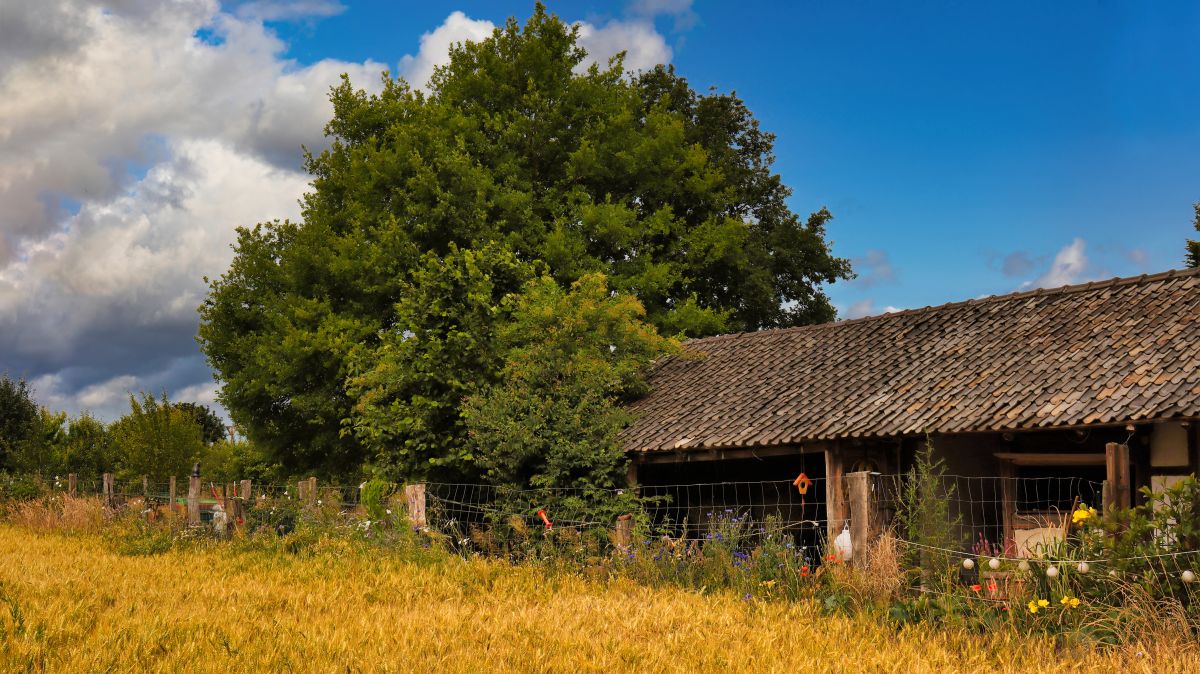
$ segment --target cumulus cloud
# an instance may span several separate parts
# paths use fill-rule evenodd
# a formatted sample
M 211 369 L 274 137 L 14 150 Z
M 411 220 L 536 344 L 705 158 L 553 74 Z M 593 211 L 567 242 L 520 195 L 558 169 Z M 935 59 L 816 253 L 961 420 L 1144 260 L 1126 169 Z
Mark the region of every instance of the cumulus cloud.
M 868 298 L 852 303 L 845 311 L 842 317 L 846 319 L 852 319 L 861 318 L 874 315 L 901 311 L 904 309 L 889 305 L 884 306 L 882 309 L 876 308 L 874 299 Z
M 1077 237 L 1069 244 L 1058 251 L 1050 265 L 1049 269 L 1037 278 L 1022 284 L 1020 289 L 1050 288 L 1080 283 L 1095 279 L 1086 252 L 1086 244 L 1083 238 Z
M 302 65 L 287 58 L 286 46 L 264 22 L 310 20 L 341 12 L 343 4 L 329 0 L 261 0 L 225 10 L 214 0 L 105 0 L 8 0 L 0 5 L 0 371 L 30 379 L 42 404 L 75 412 L 86 409 L 110 419 L 124 413 L 131 391 L 166 392 L 178 399 L 215 405 L 217 388 L 194 340 L 205 276 L 216 277 L 228 267 L 236 226 L 296 215 L 309 179 L 301 170 L 301 144 L 318 151 L 325 146 L 322 128 L 333 112 L 326 96 L 343 71 L 360 87 L 377 88 L 385 63 L 328 60 Z M 587 27 L 585 45 L 599 60 L 628 47 L 633 67 L 646 67 L 671 55 L 647 18 Z M 410 78 L 428 77 L 454 41 L 487 37 L 493 25 L 455 12 L 421 39 L 416 55 L 401 61 L 399 71 Z
M 665 39 L 652 24 L 652 12 L 629 20 L 611 20 L 599 26 L 585 21 L 575 22 L 579 29 L 579 42 L 588 55 L 580 67 L 581 72 L 593 63 L 603 66 L 620 51 L 626 51 L 625 66 L 629 71 L 643 70 L 671 60 L 672 52 Z M 497 26 L 490 21 L 472 19 L 460 11 L 454 11 L 437 28 L 421 35 L 418 53 L 403 56 L 398 63 L 398 72 L 412 86 L 426 90 L 436 67 L 447 64 L 450 46 L 464 42 L 478 42 L 490 36 Z
M 347 71 L 358 84 L 372 86 L 385 66 L 377 62 L 351 63 L 329 60 L 302 67 L 284 57 L 285 46 L 261 22 L 333 12 L 335 2 L 250 3 L 231 15 L 209 0 L 96 3 L 68 0 L 58 2 L 5 3 L 0 15 L 0 370 L 31 379 L 42 403 L 75 411 L 87 409 L 110 415 L 124 411 L 129 390 L 161 390 L 212 403 L 211 377 L 194 343 L 198 306 L 205 292 L 202 277 L 220 275 L 229 263 L 235 226 L 295 215 L 309 178 L 300 171 L 302 143 L 319 150 L 331 109 L 326 92 Z M 9 33 L 51 36 L 52 41 L 11 42 Z
M 870 249 L 862 256 L 852 258 L 852 265 L 857 275 L 852 283 L 863 288 L 869 288 L 879 285 L 895 283 L 897 279 L 896 272 L 887 253 L 877 249 Z
M 463 42 L 478 42 L 491 35 L 496 25 L 486 20 L 473 20 L 460 11 L 454 11 L 434 30 L 424 33 L 420 39 L 420 47 L 417 54 L 403 56 L 399 63 L 399 74 L 414 87 L 426 89 L 436 67 L 448 63 L 448 51 L 452 45 Z

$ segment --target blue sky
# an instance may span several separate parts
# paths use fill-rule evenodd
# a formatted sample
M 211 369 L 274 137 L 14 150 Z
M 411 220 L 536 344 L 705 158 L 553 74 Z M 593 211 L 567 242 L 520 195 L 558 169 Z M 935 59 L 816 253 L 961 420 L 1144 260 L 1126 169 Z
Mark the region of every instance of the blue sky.
M 830 289 L 843 311 L 870 299 L 874 308 L 919 306 L 1015 290 L 1048 273 L 1056 255 L 1080 239 L 1083 263 L 1051 278 L 1075 281 L 1164 270 L 1182 265 L 1182 242 L 1191 230 L 1191 205 L 1200 194 L 1200 3 L 1153 3 L 799 2 L 698 2 L 684 22 L 662 14 L 655 21 L 673 51 L 673 63 L 696 87 L 738 91 L 767 129 L 777 134 L 777 169 L 794 192 L 793 209 L 806 212 L 826 204 L 836 215 L 830 233 L 838 253 L 860 260 L 861 280 Z M 533 6 L 528 2 L 387 3 L 351 2 L 343 13 L 315 23 L 283 26 L 291 55 L 302 61 L 330 58 L 393 62 L 416 48 L 414 37 L 437 26 L 451 10 L 498 23 L 511 14 L 523 20 Z M 567 18 L 600 22 L 629 15 L 626 3 L 560 2 L 549 7 Z
M 836 254 L 854 259 L 860 277 L 828 289 L 843 318 L 1028 289 L 1181 267 L 1200 180 L 1200 2 L 720 2 L 700 0 L 549 3 L 550 10 L 581 26 L 582 42 L 601 60 L 625 47 L 636 67 L 669 60 L 698 89 L 735 90 L 776 139 L 777 170 L 793 191 L 792 208 L 802 215 L 827 205 L 836 216 L 828 231 Z M 28 378 L 44 405 L 113 418 L 124 412 L 131 391 L 165 391 L 175 399 L 216 405 L 217 386 L 194 341 L 205 283 L 228 268 L 236 226 L 299 215 L 297 200 L 307 188 L 299 147 L 321 148 L 329 87 L 345 71 L 361 86 L 375 87 L 384 68 L 421 84 L 453 40 L 481 38 L 508 16 L 528 17 L 533 2 L 368 2 L 360 0 L 6 0 L 0 28 L 0 372 Z

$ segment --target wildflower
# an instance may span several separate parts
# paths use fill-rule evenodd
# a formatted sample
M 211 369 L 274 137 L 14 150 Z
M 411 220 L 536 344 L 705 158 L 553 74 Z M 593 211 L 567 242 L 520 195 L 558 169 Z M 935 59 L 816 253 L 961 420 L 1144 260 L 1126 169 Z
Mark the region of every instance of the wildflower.
M 767 580 L 762 582 L 761 585 L 768 588 L 773 588 L 776 583 L 776 580 L 772 579 L 771 580 Z
M 1028 609 L 1031 614 L 1036 614 L 1040 609 L 1049 607 L 1049 601 L 1044 599 L 1040 599 L 1036 600 L 1031 600 L 1028 604 Z
M 970 586 L 971 590 L 972 590 L 977 593 L 981 591 L 982 588 L 980 584 L 974 584 Z
M 834 561 L 837 557 L 833 554 L 829 554 L 825 557 L 826 561 Z
M 752 598 L 752 594 L 748 592 L 743 596 L 743 601 L 749 602 Z
M 391 515 L 392 513 L 392 511 L 390 509 L 386 509 L 385 511 L 387 515 Z
M 1060 603 L 1066 608 L 1074 608 L 1079 606 L 1081 602 L 1078 598 L 1073 597 L 1069 595 L 1065 595 L 1061 598 Z
M 1092 508 L 1082 506 L 1072 513 L 1072 520 L 1074 524 L 1080 524 L 1084 522 L 1095 515 L 1096 511 Z

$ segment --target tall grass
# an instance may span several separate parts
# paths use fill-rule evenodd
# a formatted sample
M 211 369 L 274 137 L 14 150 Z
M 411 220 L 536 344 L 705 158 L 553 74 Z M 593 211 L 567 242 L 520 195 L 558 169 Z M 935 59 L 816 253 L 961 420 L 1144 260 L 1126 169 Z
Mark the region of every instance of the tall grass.
M 432 553 L 413 546 L 396 546 L 389 552 L 362 541 L 318 535 L 300 555 L 242 544 L 176 547 L 157 555 L 122 555 L 100 537 L 42 535 L 0 524 L 0 671 L 87 671 L 502 672 L 747 671 L 893 672 L 1196 671 L 1200 663 L 1195 649 L 1155 643 L 1102 651 L 1064 646 L 1053 639 L 1001 631 L 980 634 L 920 626 L 897 628 L 870 616 L 827 615 L 815 602 L 746 601 L 736 592 L 701 593 L 668 586 L 652 587 L 617 576 L 602 582 L 538 567 Z

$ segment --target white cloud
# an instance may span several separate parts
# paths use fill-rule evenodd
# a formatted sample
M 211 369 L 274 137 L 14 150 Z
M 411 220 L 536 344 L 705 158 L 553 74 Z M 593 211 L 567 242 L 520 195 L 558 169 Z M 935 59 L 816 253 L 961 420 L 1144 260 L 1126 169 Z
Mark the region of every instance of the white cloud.
M 448 55 L 450 47 L 455 44 L 468 41 L 475 42 L 481 41 L 491 35 L 496 27 L 492 22 L 485 20 L 473 20 L 460 11 L 454 11 L 435 29 L 422 35 L 420 39 L 420 47 L 417 55 L 405 55 L 399 62 L 399 73 L 415 88 L 426 89 L 435 67 L 445 65 L 449 60 Z
M 594 62 L 604 67 L 610 58 L 622 51 L 626 51 L 625 68 L 630 71 L 643 70 L 671 60 L 672 51 L 661 34 L 657 32 L 650 20 L 641 18 L 628 21 L 612 20 L 598 26 L 583 20 L 575 24 L 579 27 L 579 42 L 589 55 L 580 67 L 581 72 Z M 398 65 L 398 73 L 414 87 L 426 90 L 436 67 L 444 65 L 449 62 L 448 53 L 452 45 L 467 41 L 478 42 L 490 36 L 496 27 L 491 21 L 472 19 L 460 11 L 453 11 L 437 28 L 422 35 L 417 54 L 403 56 Z
M 882 314 L 902 311 L 905 309 L 886 304 L 882 309 L 877 308 L 873 299 L 866 298 L 853 303 L 842 312 L 842 319 L 853 319 Z
M 645 70 L 659 64 L 669 63 L 672 57 L 672 51 L 662 35 L 658 33 L 650 21 L 622 21 L 614 20 L 598 27 L 586 22 L 578 22 L 580 43 L 588 53 L 588 57 L 580 67 L 584 67 L 594 62 L 604 66 L 610 58 L 622 51 L 626 52 L 624 66 L 627 71 Z
M 1090 280 L 1090 265 L 1085 251 L 1086 245 L 1085 240 L 1077 236 L 1072 242 L 1057 252 L 1048 270 L 1036 279 L 1021 284 L 1021 289 L 1050 288 L 1075 284 Z

